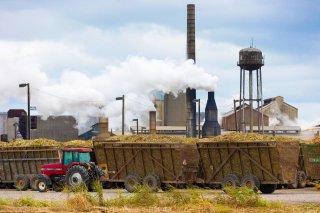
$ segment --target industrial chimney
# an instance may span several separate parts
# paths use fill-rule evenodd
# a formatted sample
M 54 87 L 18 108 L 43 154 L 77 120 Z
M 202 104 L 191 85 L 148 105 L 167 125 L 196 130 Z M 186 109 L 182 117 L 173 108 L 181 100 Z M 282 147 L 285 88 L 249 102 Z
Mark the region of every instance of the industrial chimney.
M 186 91 L 186 123 L 187 137 L 196 137 L 196 103 L 193 102 L 194 99 L 196 99 L 196 90 L 191 88 L 187 88 Z M 195 54 L 195 5 L 193 4 L 188 4 L 187 7 L 187 59 L 193 59 L 195 64 L 196 59 Z
M 156 111 L 149 111 L 149 126 L 150 134 L 156 134 Z
M 217 106 L 215 100 L 214 92 L 208 92 L 208 98 L 205 110 L 205 121 L 202 128 L 202 137 L 207 137 L 220 135 L 221 134 L 221 130 L 220 126 L 218 122 L 218 113 Z
M 100 129 L 98 134 L 96 138 L 97 139 L 104 139 L 110 137 L 110 134 L 108 130 L 108 118 L 107 118 L 104 116 L 100 116 L 99 119 L 99 129 Z

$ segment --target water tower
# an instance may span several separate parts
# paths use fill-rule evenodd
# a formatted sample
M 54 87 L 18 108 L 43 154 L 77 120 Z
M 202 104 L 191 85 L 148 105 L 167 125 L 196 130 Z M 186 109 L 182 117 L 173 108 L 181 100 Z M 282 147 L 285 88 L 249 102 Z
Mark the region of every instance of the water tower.
M 262 81 L 261 68 L 264 64 L 264 60 L 262 55 L 262 51 L 256 48 L 251 47 L 240 50 L 239 55 L 239 60 L 238 65 L 240 68 L 240 96 L 239 100 L 240 106 L 240 111 L 239 122 L 240 130 L 246 131 L 246 125 L 244 117 L 245 115 L 245 107 L 248 103 L 250 112 L 249 113 L 249 120 L 250 132 L 253 132 L 253 118 L 254 120 L 253 111 L 253 103 L 256 102 L 258 112 L 260 112 L 255 119 L 258 119 L 258 131 L 260 132 L 261 125 L 263 131 L 263 114 L 261 114 L 262 98 Z M 254 92 L 253 90 L 254 84 L 256 87 Z M 248 89 L 248 94 L 246 94 L 246 88 Z M 248 82 L 248 86 L 246 87 L 246 82 Z M 248 73 L 248 75 L 245 74 Z

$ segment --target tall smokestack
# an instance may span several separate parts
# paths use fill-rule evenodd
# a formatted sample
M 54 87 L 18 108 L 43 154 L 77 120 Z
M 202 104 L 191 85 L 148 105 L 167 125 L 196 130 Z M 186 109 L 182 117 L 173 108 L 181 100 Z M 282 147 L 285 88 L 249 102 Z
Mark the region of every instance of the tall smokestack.
M 150 134 L 156 134 L 156 111 L 149 111 L 149 126 Z
M 97 136 L 97 138 L 106 138 L 110 137 L 110 134 L 108 130 L 108 118 L 107 118 L 104 116 L 100 116 L 99 119 L 99 128 L 100 130 Z
M 187 112 L 186 116 L 187 137 L 196 137 L 196 103 L 193 102 L 194 99 L 196 99 L 196 91 L 195 89 L 187 88 L 186 91 L 186 108 Z M 188 4 L 187 7 L 187 59 L 193 59 L 195 64 L 196 59 L 195 54 L 195 5 L 193 4 Z
M 214 92 L 208 92 L 208 98 L 205 110 L 205 121 L 202 128 L 202 137 L 207 137 L 220 135 L 221 134 L 221 130 L 220 126 L 218 122 L 218 113 L 217 106 L 215 100 Z

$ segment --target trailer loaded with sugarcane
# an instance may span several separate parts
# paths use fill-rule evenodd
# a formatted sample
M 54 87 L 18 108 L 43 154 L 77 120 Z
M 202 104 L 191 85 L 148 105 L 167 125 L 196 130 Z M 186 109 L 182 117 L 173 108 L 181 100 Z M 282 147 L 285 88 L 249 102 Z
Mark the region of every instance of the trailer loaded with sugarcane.
M 278 184 L 286 185 L 297 184 L 297 175 L 300 171 L 298 166 L 300 146 L 298 142 L 276 143 L 272 142 L 200 142 L 193 144 L 174 143 L 136 142 L 96 142 L 94 145 L 97 163 L 106 173 L 102 180 L 106 182 L 123 183 L 126 189 L 130 192 L 135 191 L 137 185 L 144 185 L 154 191 L 166 188 L 168 184 L 178 187 L 182 187 L 188 185 L 198 184 L 205 185 L 210 187 L 215 186 L 244 186 L 259 190 L 264 193 L 272 193 Z
M 18 190 L 26 190 L 30 188 L 37 190 L 37 186 L 34 184 L 34 180 L 38 179 L 38 178 L 41 173 L 41 165 L 55 163 L 60 161 L 59 150 L 54 147 L 39 146 L 35 147 L 30 146 L 28 147 L 0 147 L 0 183 L 3 188 L 7 186 L 10 187 L 14 185 Z
M 85 148 L 81 147 L 77 148 L 39 147 L 26 148 L 20 147 L 9 147 L 1 149 L 14 150 L 19 150 L 20 153 L 6 154 L 1 154 L 2 161 L 0 165 L 1 183 L 16 182 L 16 186 L 30 183 L 33 188 L 43 192 L 51 188 L 59 192 L 64 185 L 73 186 L 84 184 L 90 189 L 93 181 L 100 180 L 105 186 L 123 185 L 130 192 L 135 192 L 139 185 L 144 185 L 153 191 L 165 190 L 171 187 L 182 188 L 188 186 L 196 185 L 209 187 L 244 186 L 266 193 L 272 193 L 278 186 L 285 186 L 289 188 L 304 187 L 307 178 L 320 179 L 318 169 L 320 164 L 319 155 L 319 144 L 316 146 L 288 141 L 259 141 L 247 140 L 243 142 L 234 139 L 220 142 L 221 138 L 214 138 L 192 141 L 190 139 L 162 138 L 155 136 L 146 137 L 140 136 L 125 137 L 135 141 L 121 140 L 114 138 L 108 138 L 96 140 Z M 18 185 L 18 178 L 23 174 L 24 178 Z M 24 190 L 29 187 L 19 187 L 18 190 Z M 42 150 L 47 154 L 36 154 Z M 49 155 L 49 150 L 54 154 Z M 33 151 L 27 152 L 28 148 Z

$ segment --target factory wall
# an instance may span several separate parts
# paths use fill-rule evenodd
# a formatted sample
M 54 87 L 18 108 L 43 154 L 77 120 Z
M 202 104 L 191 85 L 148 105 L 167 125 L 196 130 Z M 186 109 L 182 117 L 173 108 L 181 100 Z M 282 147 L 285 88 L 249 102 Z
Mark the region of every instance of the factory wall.
M 222 117 L 222 125 L 221 125 L 224 130 L 231 131 L 235 131 L 236 129 L 235 116 L 234 112 L 232 113 L 230 113 L 226 116 Z M 250 123 L 250 107 L 248 106 L 247 105 L 244 109 L 244 121 L 247 127 Z M 253 110 L 253 126 L 258 126 L 258 118 L 259 116 L 261 120 L 261 113 L 256 110 Z M 269 117 L 266 115 L 264 115 L 264 126 L 269 126 Z M 238 109 L 237 114 L 237 120 L 239 123 L 240 112 Z M 238 123 L 238 129 L 240 125 Z
M 36 123 L 36 129 L 31 129 L 31 139 L 44 138 L 46 138 L 51 139 L 63 142 L 66 141 L 74 140 L 78 138 L 78 129 L 76 129 L 76 119 L 71 116 L 51 116 L 46 120 L 42 120 L 40 116 L 37 116 Z
M 1 112 L 0 115 L 0 135 L 8 133 L 7 132 L 7 113 L 3 112 Z
M 23 138 L 19 129 L 19 122 L 20 124 L 19 119 L 20 121 L 19 117 L 14 117 L 12 118 L 7 118 L 7 134 L 6 132 L 8 139 L 8 141 L 12 141 L 16 139 L 17 138 L 21 139 Z
M 284 101 L 284 98 L 280 96 L 278 96 L 274 98 L 268 99 L 266 99 L 270 101 L 262 107 L 262 112 L 270 117 L 279 117 L 279 114 L 285 113 L 284 114 L 288 115 L 289 119 L 293 121 L 295 121 L 298 117 L 298 110 L 296 107 L 292 106 Z
M 172 94 L 165 94 L 164 99 L 164 125 L 167 126 L 186 126 L 186 94 L 184 93 L 180 93 L 177 98 Z

